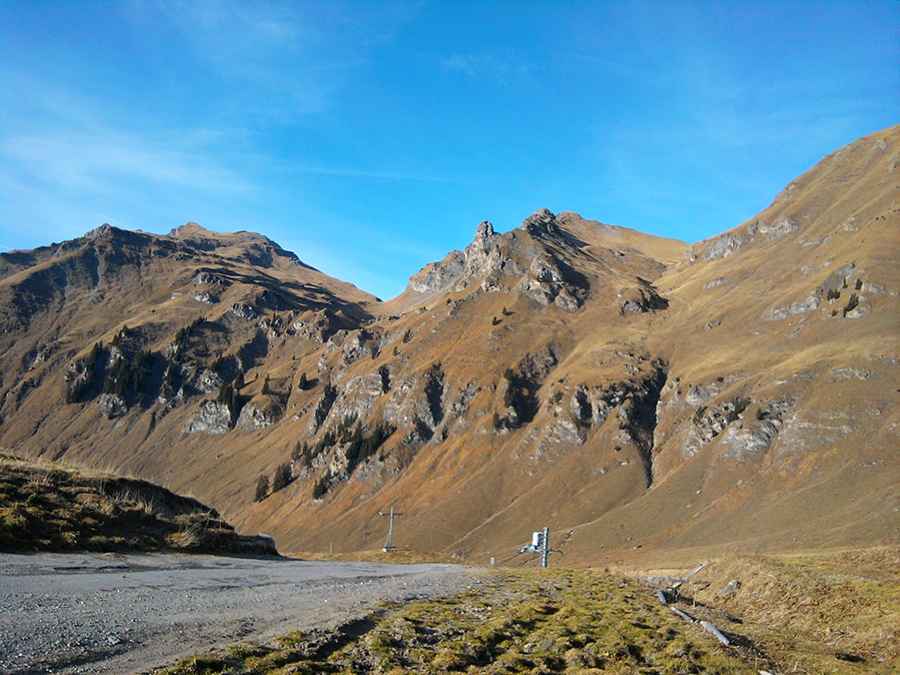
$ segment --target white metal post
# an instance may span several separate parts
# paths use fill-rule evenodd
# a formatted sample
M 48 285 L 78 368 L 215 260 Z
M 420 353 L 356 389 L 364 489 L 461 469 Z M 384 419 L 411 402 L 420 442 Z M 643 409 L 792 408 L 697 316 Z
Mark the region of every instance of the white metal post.
M 549 565 L 550 541 L 549 542 L 550 533 L 549 528 L 545 527 L 543 530 L 543 534 L 542 538 L 540 564 L 542 568 L 547 568 Z

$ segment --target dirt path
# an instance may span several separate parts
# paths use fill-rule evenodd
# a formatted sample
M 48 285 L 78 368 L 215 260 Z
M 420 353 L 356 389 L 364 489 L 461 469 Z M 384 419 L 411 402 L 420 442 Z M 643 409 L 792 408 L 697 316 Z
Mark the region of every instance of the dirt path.
M 399 565 L 247 559 L 178 555 L 45 554 L 27 555 L 0 554 L 0 673 L 63 672 L 134 672 L 169 663 L 178 657 L 244 638 L 259 640 L 295 629 L 328 626 L 358 615 L 381 600 L 406 600 L 458 592 L 473 580 L 464 568 L 451 565 Z

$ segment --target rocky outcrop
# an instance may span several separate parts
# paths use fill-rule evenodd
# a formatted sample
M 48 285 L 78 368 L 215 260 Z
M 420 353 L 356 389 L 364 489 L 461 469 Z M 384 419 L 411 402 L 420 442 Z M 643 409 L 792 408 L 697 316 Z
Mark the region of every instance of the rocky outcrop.
M 739 419 L 750 403 L 749 399 L 741 397 L 736 397 L 716 405 L 702 406 L 696 410 L 691 420 L 691 425 L 681 451 L 683 457 L 692 457 L 705 445 L 710 442 L 726 429 L 733 422 Z
M 651 485 L 654 479 L 653 460 L 653 453 L 655 445 L 655 433 L 658 421 L 657 412 L 661 392 L 666 383 L 668 375 L 668 367 L 664 361 L 657 359 L 652 363 L 652 370 L 649 376 L 639 381 L 622 403 L 619 409 L 620 429 L 628 434 L 639 450 L 644 470 L 647 488 Z
M 507 368 L 497 392 L 502 398 L 504 408 L 502 414 L 496 414 L 493 423 L 495 431 L 506 432 L 518 428 L 530 422 L 536 416 L 540 404 L 537 393 L 546 376 L 557 366 L 558 360 L 553 345 L 548 345 L 544 351 L 536 354 L 528 353 L 518 363 L 515 368 Z
M 439 363 L 435 363 L 423 372 L 412 374 L 398 381 L 392 389 L 391 396 L 384 407 L 384 419 L 396 427 L 411 429 L 404 437 L 404 444 L 414 450 L 422 444 L 431 440 L 445 416 L 444 403 L 446 387 L 444 371 Z
M 420 419 L 424 419 L 431 429 L 436 428 L 444 418 L 444 404 L 443 400 L 445 387 L 445 375 L 440 363 L 435 363 L 424 375 L 424 402 L 427 408 L 416 411 Z
M 202 291 L 196 293 L 192 296 L 194 300 L 203 304 L 213 305 L 218 303 L 218 297 L 212 294 L 207 291 Z
M 654 285 L 645 279 L 637 277 L 638 284 L 639 285 L 622 293 L 619 295 L 625 299 L 620 306 L 620 312 L 622 315 L 634 313 L 643 313 L 660 310 L 668 308 L 669 304 L 668 300 L 660 295 Z
M 770 240 L 778 240 L 786 236 L 799 230 L 799 223 L 791 217 L 781 217 L 770 224 L 763 222 L 758 223 L 758 232 Z
M 259 315 L 256 309 L 252 305 L 245 303 L 236 303 L 232 305 L 230 312 L 233 316 L 245 321 L 254 321 Z
M 377 400 L 386 392 L 383 377 L 380 371 L 350 378 L 342 387 L 340 393 L 333 406 L 333 416 L 337 419 L 344 419 L 348 418 L 364 420 L 368 417 Z
M 191 433 L 224 434 L 230 430 L 232 422 L 232 415 L 228 405 L 222 402 L 211 400 L 205 400 L 200 405 L 198 412 L 189 422 L 186 428 L 186 432 Z
M 865 368 L 851 367 L 841 367 L 833 368 L 831 372 L 832 376 L 832 380 L 836 382 L 841 381 L 848 381 L 853 380 L 866 381 L 873 377 L 873 374 L 871 370 Z
M 330 432 L 314 447 L 309 449 L 304 446 L 300 461 L 308 467 L 303 472 L 308 475 L 311 468 L 319 469 L 320 473 L 313 488 L 313 499 L 321 499 L 339 484 L 350 479 L 359 467 L 372 458 L 397 429 L 389 423 L 379 422 L 370 429 L 348 417 L 335 432 Z
M 482 221 L 477 227 L 475 236 L 472 242 L 464 251 L 464 269 L 462 281 L 463 285 L 472 279 L 479 276 L 486 277 L 491 277 L 502 271 L 509 261 L 507 257 L 503 255 L 500 245 L 501 238 L 495 231 L 493 225 L 488 221 Z M 461 290 L 461 284 L 457 284 L 457 288 Z
M 417 273 L 409 278 L 409 289 L 422 294 L 445 291 L 453 288 L 462 276 L 465 270 L 465 255 L 460 251 L 453 251 L 445 257 L 443 261 L 430 263 Z
M 757 227 L 757 223 L 752 223 L 744 228 L 727 233 L 701 243 L 692 248 L 691 255 L 692 260 L 700 259 L 708 261 L 720 259 L 732 255 L 754 239 Z
M 526 237 L 520 232 L 497 234 L 489 221 L 479 223 L 473 242 L 462 252 L 454 251 L 439 263 L 431 263 L 410 279 L 408 290 L 423 293 L 442 291 L 462 291 L 476 284 L 481 292 L 492 292 L 512 288 L 543 306 L 554 305 L 568 311 L 576 311 L 587 297 L 589 286 L 587 279 L 567 263 L 558 253 L 563 249 L 575 251 L 574 238 L 559 226 L 555 215 L 545 208 L 525 219 L 520 229 L 528 232 Z
M 723 453 L 723 457 L 740 461 L 745 461 L 757 459 L 765 453 L 773 444 L 783 426 L 785 416 L 794 404 L 793 399 L 785 398 L 768 402 L 758 410 L 755 419 L 748 423 L 730 427 L 722 438 L 728 449 Z
M 350 334 L 343 342 L 341 349 L 341 362 L 343 366 L 347 366 L 363 358 L 375 358 L 378 353 L 378 347 L 379 343 L 374 334 L 366 329 L 361 329 Z
M 281 403 L 277 397 L 261 394 L 248 401 L 242 408 L 235 427 L 245 431 L 252 431 L 269 427 L 276 423 L 282 416 L 284 411 Z
M 67 403 L 81 402 L 89 399 L 99 389 L 108 356 L 101 343 L 96 343 L 90 352 L 85 358 L 77 359 L 67 366 L 64 377 L 65 399 Z
M 772 307 L 763 314 L 762 318 L 767 321 L 781 321 L 793 316 L 804 314 L 817 310 L 820 304 L 819 298 L 815 295 L 811 295 L 804 299 L 786 306 Z
M 324 343 L 340 330 L 353 328 L 357 325 L 345 317 L 325 309 L 307 312 L 291 322 L 288 328 L 288 333 L 307 339 L 320 344 Z
M 823 300 L 832 301 L 840 298 L 842 291 L 848 288 L 856 268 L 855 263 L 851 262 L 830 273 L 826 278 L 816 289 L 816 296 Z
M 542 305 L 546 306 L 552 303 L 564 310 L 574 312 L 582 305 L 587 293 L 587 283 L 567 265 L 554 256 L 546 255 L 539 257 L 535 257 L 519 285 L 519 290 L 525 295 Z
M 209 286 L 217 288 L 225 288 L 231 285 L 230 280 L 218 273 L 208 270 L 201 270 L 196 273 L 191 282 L 196 285 Z
M 650 364 L 650 371 L 644 370 L 643 376 L 602 386 L 588 386 L 583 384 L 576 387 L 569 404 L 571 416 L 580 433 L 563 425 L 558 425 L 557 436 L 561 433 L 570 441 L 585 442 L 585 432 L 604 424 L 612 412 L 616 412 L 619 431 L 626 435 L 639 450 L 644 467 L 647 485 L 651 485 L 653 478 L 652 455 L 655 443 L 655 434 L 660 397 L 668 377 L 668 366 L 664 361 L 657 359 Z
M 822 447 L 826 447 L 839 443 L 856 429 L 853 412 L 845 409 L 833 410 L 825 410 L 807 411 L 803 413 L 797 412 L 785 417 L 778 444 L 775 450 L 776 457 L 781 458 L 794 454 L 809 452 Z
M 788 216 L 783 216 L 770 223 L 763 220 L 758 220 L 714 238 L 707 240 L 696 245 L 692 248 L 690 256 L 692 261 L 699 259 L 710 261 L 728 257 L 756 240 L 759 234 L 768 241 L 777 241 L 795 232 L 800 229 L 798 221 Z
M 408 289 L 420 293 L 428 293 L 442 291 L 463 291 L 474 278 L 490 279 L 496 276 L 509 261 L 502 254 L 498 245 L 500 238 L 489 221 L 483 221 L 478 225 L 474 239 L 464 251 L 452 251 L 441 261 L 429 264 L 410 278 Z M 491 286 L 492 282 L 486 280 L 481 287 L 486 290 Z
M 204 368 L 196 381 L 196 385 L 199 391 L 206 393 L 216 393 L 221 390 L 224 383 L 223 379 L 215 370 L 208 368 Z
M 96 400 L 97 405 L 103 415 L 109 419 L 112 419 L 124 415 L 128 409 L 127 403 L 123 397 L 117 394 L 103 393 Z

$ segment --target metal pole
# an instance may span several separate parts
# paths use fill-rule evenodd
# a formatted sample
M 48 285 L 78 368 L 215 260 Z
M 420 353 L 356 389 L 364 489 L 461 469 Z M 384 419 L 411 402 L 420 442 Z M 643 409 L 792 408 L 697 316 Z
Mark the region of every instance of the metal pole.
M 394 509 L 393 504 L 390 508 L 389 517 L 389 526 L 387 534 L 386 542 L 384 547 L 384 551 L 390 551 L 393 547 L 392 539 L 393 533 Z
M 386 516 L 389 518 L 389 525 L 383 551 L 388 552 L 394 549 L 393 539 L 394 519 L 403 515 L 403 513 L 395 512 L 393 504 L 390 508 L 389 513 L 379 512 L 378 515 L 383 517 Z
M 540 562 L 541 568 L 547 568 L 549 565 L 550 541 L 549 542 L 550 535 L 550 531 L 548 527 L 543 528 L 542 544 Z

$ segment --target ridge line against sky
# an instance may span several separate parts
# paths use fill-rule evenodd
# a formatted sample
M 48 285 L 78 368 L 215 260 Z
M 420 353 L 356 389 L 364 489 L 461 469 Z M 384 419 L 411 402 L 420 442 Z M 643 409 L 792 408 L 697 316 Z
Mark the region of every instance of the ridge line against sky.
M 900 43 L 896 36 L 900 2 L 757 3 L 339 2 L 330 3 L 130 0 L 121 2 L 2 3 L 0 14 L 0 250 L 26 248 L 79 236 L 101 222 L 160 233 L 191 220 L 217 231 L 250 230 L 263 233 L 317 268 L 385 298 L 400 293 L 409 274 L 469 242 L 476 224 L 486 218 L 505 231 L 542 206 L 663 236 L 695 241 L 731 228 L 765 207 L 786 184 L 826 155 L 857 138 L 897 123 L 900 106 Z

